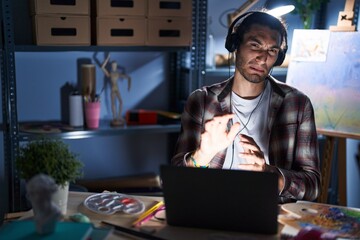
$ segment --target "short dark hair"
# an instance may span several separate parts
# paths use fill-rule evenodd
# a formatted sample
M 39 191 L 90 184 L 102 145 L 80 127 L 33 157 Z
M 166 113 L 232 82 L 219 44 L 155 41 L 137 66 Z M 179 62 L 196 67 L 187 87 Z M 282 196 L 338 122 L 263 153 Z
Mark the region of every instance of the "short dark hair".
M 246 33 L 250 30 L 251 26 L 255 24 L 258 24 L 262 26 L 266 26 L 270 28 L 271 29 L 275 30 L 280 33 L 281 38 L 281 42 L 280 46 L 281 50 L 286 51 L 287 45 L 287 26 L 284 20 L 280 18 L 275 17 L 269 14 L 265 13 L 265 9 L 261 11 L 248 14 L 250 15 L 245 16 L 243 20 L 241 20 L 235 25 L 234 30 L 237 37 L 237 47 L 242 43 L 245 32 Z

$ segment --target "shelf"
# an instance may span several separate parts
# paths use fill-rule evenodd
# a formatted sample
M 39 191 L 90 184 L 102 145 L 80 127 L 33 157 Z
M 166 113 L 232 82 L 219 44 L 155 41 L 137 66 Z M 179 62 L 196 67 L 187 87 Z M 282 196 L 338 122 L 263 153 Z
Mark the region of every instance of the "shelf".
M 231 76 L 233 73 L 235 68 L 234 67 L 228 68 L 224 67 L 222 68 L 206 69 L 206 76 L 215 77 L 222 77 L 222 78 Z M 271 75 L 278 76 L 286 76 L 287 72 L 287 68 L 278 67 L 274 67 L 272 72 Z
M 134 52 L 138 51 L 145 52 L 157 52 L 161 51 L 164 52 L 185 51 L 189 51 L 191 47 L 183 46 L 166 47 L 156 46 L 93 46 L 95 45 L 89 46 L 48 46 L 26 45 L 15 45 L 15 52 L 53 52 L 76 51 L 86 51 L 90 52 L 94 51 L 109 51 Z
M 72 128 L 68 126 L 63 125 L 59 127 L 53 127 L 57 125 L 50 125 L 52 129 L 47 132 L 39 129 L 42 127 L 36 128 L 36 127 L 31 130 L 24 131 L 22 128 L 23 124 L 20 123 L 19 137 L 19 141 L 27 141 L 38 138 L 41 136 L 56 137 L 64 139 L 82 139 L 101 136 L 115 136 L 129 134 L 135 134 L 139 133 L 144 134 L 167 133 L 176 133 L 180 132 L 180 124 L 149 125 L 139 125 L 115 127 L 110 127 L 110 120 L 102 120 L 98 129 L 87 129 L 82 127 L 78 128 Z M 44 125 L 42 126 L 49 125 L 46 121 L 42 123 L 36 123 L 35 126 Z
M 165 78 L 169 77 L 175 81 L 168 82 L 171 94 L 166 96 L 170 104 L 175 106 L 181 101 L 179 89 L 190 89 L 203 79 L 198 66 L 203 66 L 206 47 L 206 36 L 200 33 L 206 30 L 207 17 L 207 1 L 192 0 L 192 39 L 191 46 L 98 46 L 94 45 L 88 46 L 40 46 L 33 44 L 33 32 L 31 26 L 28 1 L 16 0 L 2 0 L 0 6 L 1 11 L 0 18 L 2 22 L 0 32 L 3 37 L 0 52 L 3 57 L 1 63 L 2 73 L 1 77 L 2 87 L 3 122 L 0 126 L 4 136 L 4 149 L 3 153 L 4 165 L 4 180 L 0 186 L 8 195 L 0 204 L 0 209 L 4 209 L 9 212 L 23 211 L 23 186 L 13 163 L 19 153 L 19 142 L 24 142 L 44 136 L 52 138 L 71 139 L 84 139 L 109 136 L 126 136 L 133 133 L 135 137 L 140 137 L 144 134 L 155 134 L 155 141 L 149 144 L 157 144 L 156 137 L 160 134 L 170 135 L 168 141 L 173 142 L 172 137 L 180 132 L 180 121 L 163 122 L 165 124 L 115 127 L 110 127 L 110 120 L 101 121 L 98 129 L 92 130 L 81 128 L 72 129 L 68 126 L 54 131 L 40 131 L 24 129 L 22 123 L 19 122 L 17 101 L 16 78 L 16 71 L 28 66 L 21 61 L 24 57 L 31 60 L 33 56 L 29 53 L 46 54 L 50 52 L 61 53 L 84 52 L 106 52 L 143 53 L 160 52 L 167 55 L 168 61 L 160 66 Z M 181 69 L 183 65 L 194 66 L 190 71 L 191 76 L 182 76 Z M 159 141 L 161 145 L 166 144 L 173 148 L 167 142 Z M 127 149 L 124 144 L 124 150 L 134 151 L 134 149 Z M 20 61 L 17 61 L 16 57 L 20 57 Z M 79 143 L 75 142 L 74 147 Z M 168 160 L 170 156 L 165 158 Z M 166 159 L 158 159 L 161 161 Z

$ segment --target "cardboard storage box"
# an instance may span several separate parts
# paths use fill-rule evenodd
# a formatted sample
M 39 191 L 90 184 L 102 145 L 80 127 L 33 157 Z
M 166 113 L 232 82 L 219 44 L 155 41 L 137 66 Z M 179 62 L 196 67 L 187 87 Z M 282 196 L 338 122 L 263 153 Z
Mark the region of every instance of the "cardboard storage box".
M 148 16 L 151 17 L 163 16 L 172 17 L 191 17 L 192 15 L 192 1 L 190 0 L 149 0 L 148 12 Z
M 192 41 L 192 23 L 190 18 L 168 18 L 162 17 L 156 18 L 152 18 L 148 17 L 148 30 L 147 28 L 148 35 L 146 45 L 151 46 L 190 46 Z
M 86 15 L 90 15 L 90 0 L 55 0 L 57 1 L 51 0 L 31 0 L 31 12 L 33 15 L 36 14 L 63 14 Z
M 56 15 L 35 15 L 34 19 L 35 29 L 35 41 L 37 45 L 91 45 L 90 24 L 90 16 L 82 16 L 66 15 L 62 16 Z
M 146 21 L 145 17 L 114 16 L 112 17 L 97 17 L 97 45 L 120 45 L 127 46 L 132 45 L 141 46 L 145 45 L 146 33 Z
M 97 0 L 96 3 L 96 9 L 97 15 L 98 17 L 107 16 L 145 16 L 147 11 L 147 0 Z

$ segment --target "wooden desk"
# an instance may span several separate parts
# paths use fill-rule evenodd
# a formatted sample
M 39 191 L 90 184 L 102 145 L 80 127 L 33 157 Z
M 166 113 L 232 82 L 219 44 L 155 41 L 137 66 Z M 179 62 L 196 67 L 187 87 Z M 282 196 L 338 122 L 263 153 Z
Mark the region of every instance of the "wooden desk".
M 156 221 L 150 221 L 144 224 L 144 228 L 154 230 L 154 235 L 170 240 L 185 239 L 194 239 L 203 240 L 216 239 L 233 236 L 238 237 L 252 237 L 258 239 L 280 239 L 280 234 L 276 235 L 268 235 L 248 234 L 233 232 L 228 232 L 216 230 L 177 227 L 169 226 L 164 222 Z M 67 217 L 68 216 L 79 212 L 89 217 L 96 226 L 103 226 L 100 221 L 105 221 L 120 225 L 123 227 L 131 228 L 132 222 L 136 220 L 136 216 L 119 213 L 107 216 L 95 213 L 89 210 L 83 205 L 83 201 L 93 193 L 75 192 L 69 192 Z M 143 201 L 147 209 L 158 201 L 163 199 L 160 197 L 137 196 L 137 198 Z M 116 231 L 107 239 L 129 239 L 129 235 L 122 234 Z M 141 239 L 132 237 L 131 239 Z
M 147 230 L 147 234 L 152 229 L 152 235 L 160 238 L 169 240 L 186 239 L 212 240 L 225 239 L 281 239 L 280 234 L 282 231 L 295 236 L 299 230 L 303 228 L 304 224 L 312 225 L 316 229 L 320 228 L 325 232 L 333 231 L 347 239 L 357 237 L 356 239 L 360 239 L 360 227 L 357 225 L 360 220 L 360 209 L 354 208 L 303 201 L 299 201 L 296 203 L 282 204 L 280 214 L 278 215 L 279 229 L 278 234 L 274 235 L 265 235 L 231 232 L 206 229 L 188 228 L 168 226 L 165 221 L 160 221 L 155 219 L 151 219 L 142 226 L 143 229 L 138 228 L 133 230 L 142 231 Z M 88 216 L 94 225 L 98 227 L 106 226 L 100 222 L 105 221 L 130 230 L 133 222 L 137 219 L 138 215 L 130 215 L 123 213 L 116 213 L 112 215 L 106 215 L 98 214 L 87 209 L 83 204 L 84 200 L 94 193 L 74 192 L 70 192 L 66 218 L 74 214 L 79 212 Z M 135 196 L 140 200 L 144 202 L 146 210 L 163 199 L 159 197 Z M 107 239 L 113 240 L 120 239 L 143 239 L 115 231 L 109 235 Z M 22 219 L 27 219 L 32 216 L 32 210 L 20 215 Z M 354 221 L 352 227 L 343 232 L 343 228 L 339 229 L 339 226 L 348 226 L 349 221 Z M 162 211 L 163 216 L 157 214 L 158 217 L 164 217 L 164 211 Z M 341 218 L 337 218 L 339 213 L 342 213 Z M 334 225 L 328 224 L 331 221 Z M 327 216 L 325 220 L 323 216 Z M 279 223 L 285 224 L 285 226 Z

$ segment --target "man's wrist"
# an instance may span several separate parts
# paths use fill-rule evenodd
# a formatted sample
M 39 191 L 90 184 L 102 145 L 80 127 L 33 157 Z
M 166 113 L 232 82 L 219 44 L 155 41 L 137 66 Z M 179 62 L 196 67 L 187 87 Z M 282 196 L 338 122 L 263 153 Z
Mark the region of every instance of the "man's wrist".
M 212 156 L 210 156 L 206 154 L 205 154 L 200 150 L 199 149 L 194 152 L 194 153 L 190 155 L 195 161 L 197 165 L 202 166 L 208 166 L 212 158 Z
M 196 160 L 193 156 L 194 155 L 190 155 L 190 159 L 194 167 L 203 168 L 208 168 L 209 166 L 209 164 L 205 165 L 199 165 Z

